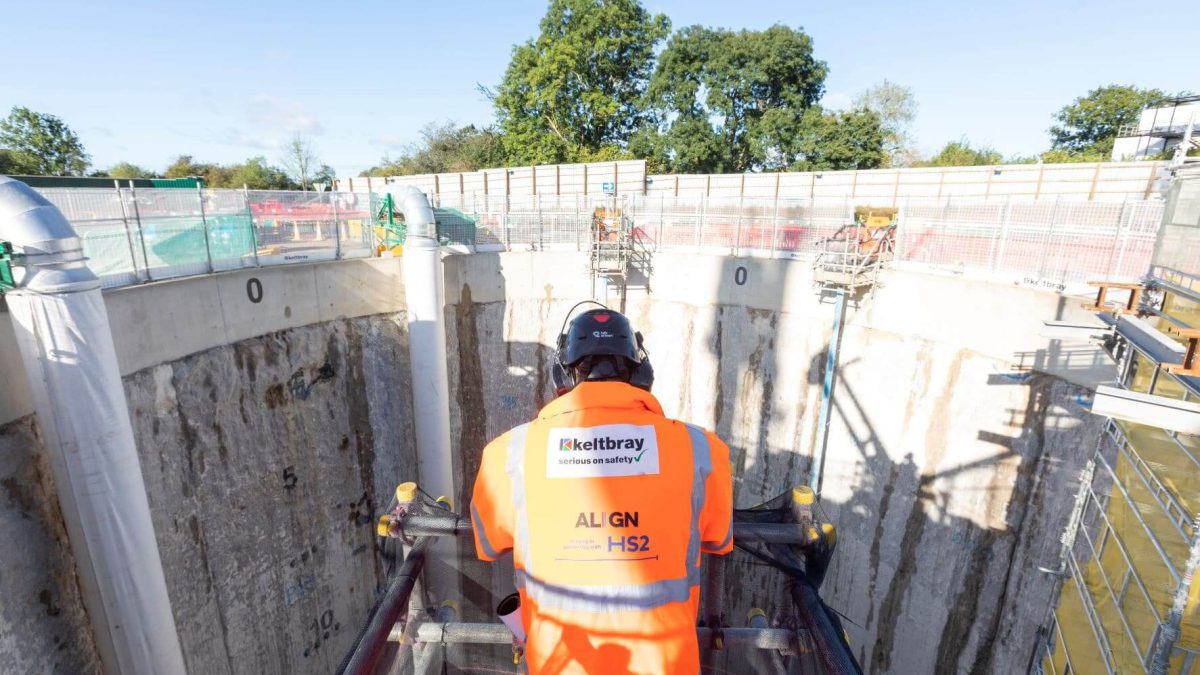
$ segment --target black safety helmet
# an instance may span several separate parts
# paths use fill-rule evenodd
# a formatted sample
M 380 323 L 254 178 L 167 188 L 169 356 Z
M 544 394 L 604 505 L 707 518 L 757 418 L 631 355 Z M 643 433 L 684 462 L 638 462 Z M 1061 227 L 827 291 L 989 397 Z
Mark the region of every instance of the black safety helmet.
M 559 346 L 562 352 L 561 362 L 566 366 L 575 366 L 585 357 L 602 355 L 623 357 L 635 364 L 640 363 L 642 359 L 638 336 L 633 330 L 628 319 L 620 313 L 606 309 L 596 309 L 579 314 L 571 322 L 564 336 L 565 344 Z
M 653 370 L 643 345 L 641 334 L 634 331 L 628 319 L 618 312 L 604 308 L 585 312 L 574 317 L 567 329 L 559 336 L 555 361 L 551 369 L 551 378 L 558 396 L 570 390 L 581 380 L 620 380 L 649 391 L 653 383 Z

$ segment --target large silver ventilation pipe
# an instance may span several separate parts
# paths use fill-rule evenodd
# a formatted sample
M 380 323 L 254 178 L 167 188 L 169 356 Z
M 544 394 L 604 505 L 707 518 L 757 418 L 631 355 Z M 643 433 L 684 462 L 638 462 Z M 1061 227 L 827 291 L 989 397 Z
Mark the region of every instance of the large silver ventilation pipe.
M 24 183 L 0 175 L 0 240 L 10 241 L 19 257 L 13 270 L 17 289 L 6 295 L 24 365 L 74 557 L 83 596 L 105 672 L 114 675 L 184 675 L 185 669 L 167 590 L 100 283 L 87 266 L 79 237 L 58 209 Z
M 425 194 L 411 186 L 392 194 L 404 216 L 406 228 L 403 256 L 403 270 L 409 338 L 415 439 L 417 448 L 419 486 L 429 494 L 456 498 L 451 452 L 444 294 L 444 272 L 433 210 Z M 455 567 L 456 554 L 453 542 L 437 542 L 431 549 L 427 564 L 427 586 L 440 600 L 456 596 L 458 573 L 446 567 Z

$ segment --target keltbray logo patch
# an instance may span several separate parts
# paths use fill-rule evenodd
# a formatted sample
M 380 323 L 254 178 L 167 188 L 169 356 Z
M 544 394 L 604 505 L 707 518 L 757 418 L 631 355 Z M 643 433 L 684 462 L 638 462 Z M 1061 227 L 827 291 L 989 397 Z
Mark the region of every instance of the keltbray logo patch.
M 546 474 L 550 478 L 574 478 L 655 475 L 659 473 L 659 458 L 656 434 L 653 425 L 642 426 L 622 424 L 589 427 L 552 429 L 549 434 Z

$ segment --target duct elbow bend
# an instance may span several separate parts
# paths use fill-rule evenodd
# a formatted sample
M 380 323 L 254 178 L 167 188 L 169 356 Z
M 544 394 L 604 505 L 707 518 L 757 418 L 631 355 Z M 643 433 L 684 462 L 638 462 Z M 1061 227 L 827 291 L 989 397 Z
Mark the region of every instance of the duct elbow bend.
M 419 237 L 436 240 L 436 224 L 434 214 L 427 196 L 415 187 L 410 186 L 405 189 L 400 198 L 401 212 L 405 215 L 407 236 Z
M 10 242 L 15 252 L 21 256 L 19 263 L 13 267 L 14 280 L 18 288 L 38 293 L 62 293 L 100 289 L 100 280 L 87 268 L 81 240 L 72 226 L 58 209 L 44 197 L 24 183 L 5 176 L 0 176 L 0 239 Z

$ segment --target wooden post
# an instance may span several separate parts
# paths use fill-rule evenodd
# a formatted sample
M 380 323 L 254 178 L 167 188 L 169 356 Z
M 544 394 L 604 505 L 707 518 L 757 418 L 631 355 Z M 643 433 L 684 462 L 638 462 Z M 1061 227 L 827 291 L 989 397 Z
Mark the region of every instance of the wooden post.
M 1151 194 L 1152 193 L 1158 167 L 1162 163 L 1154 162 L 1148 168 L 1148 178 L 1143 195 L 1143 199 L 1149 199 Z
M 531 177 L 532 195 L 538 195 L 537 181 L 536 166 L 531 166 Z
M 1034 197 L 1035 201 L 1040 199 L 1040 195 L 1042 188 L 1045 170 L 1045 164 L 1039 164 L 1039 172 Z
M 561 165 L 557 164 L 555 166 L 555 195 L 561 195 Z
M 898 204 L 898 191 L 901 174 L 901 170 L 897 169 L 895 175 L 894 190 L 892 204 L 890 204 L 894 207 Z
M 939 178 L 938 187 L 937 198 L 939 201 L 942 197 L 945 175 L 945 170 L 941 169 L 939 172 Z
M 583 194 L 586 196 L 588 193 L 588 165 L 589 164 L 585 163 L 582 165 L 583 169 Z
M 1102 165 L 1102 162 L 1097 162 L 1095 170 L 1092 179 L 1088 199 L 1090 201 L 1094 200 L 1098 179 Z

